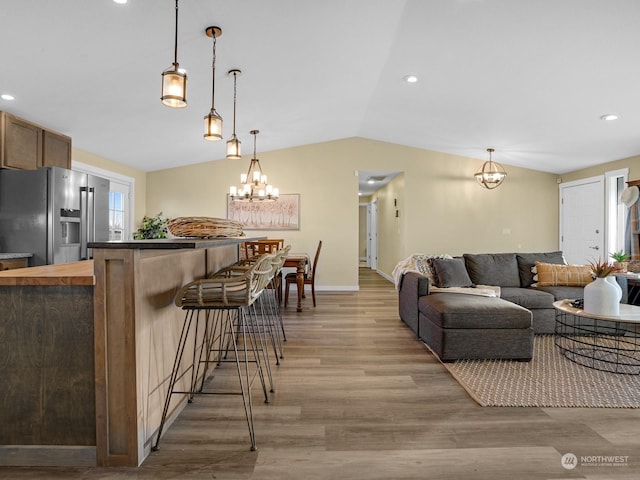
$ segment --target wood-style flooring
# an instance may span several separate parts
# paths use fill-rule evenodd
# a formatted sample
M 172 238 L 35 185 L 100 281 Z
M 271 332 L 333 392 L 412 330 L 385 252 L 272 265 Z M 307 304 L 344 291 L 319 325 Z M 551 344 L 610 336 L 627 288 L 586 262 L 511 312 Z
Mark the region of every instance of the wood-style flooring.
M 283 363 L 273 371 L 277 389 L 270 404 L 264 404 L 258 384 L 254 388 L 255 420 L 258 450 L 250 452 L 248 435 L 239 397 L 201 396 L 188 405 L 163 438 L 160 451 L 151 453 L 140 468 L 0 468 L 1 479 L 218 479 L 310 480 L 475 479 L 498 480 L 533 479 L 640 479 L 640 411 L 629 409 L 480 408 L 398 318 L 396 293 L 392 284 L 371 270 L 360 269 L 360 292 L 338 293 L 318 292 L 315 310 L 308 294 L 302 313 L 295 313 L 295 302 L 285 310 L 287 338 Z M 231 364 L 217 369 L 211 383 L 235 380 Z M 567 453 L 576 454 L 578 466 L 574 469 L 565 469 L 560 458 Z

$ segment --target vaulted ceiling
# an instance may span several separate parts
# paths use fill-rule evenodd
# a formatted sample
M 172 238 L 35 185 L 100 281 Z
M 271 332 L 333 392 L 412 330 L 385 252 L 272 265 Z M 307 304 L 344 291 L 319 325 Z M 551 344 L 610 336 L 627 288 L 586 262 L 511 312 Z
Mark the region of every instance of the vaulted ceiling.
M 217 41 L 216 108 L 225 120 L 224 140 L 231 136 L 233 81 L 225 72 L 239 67 L 237 129 L 246 155 L 252 151 L 251 129 L 259 129 L 258 152 L 348 137 L 359 136 L 486 160 L 486 147 L 496 148 L 495 161 L 559 174 L 588 166 L 640 154 L 640 1 L 631 0 L 180 0 L 178 60 L 189 76 L 187 109 L 170 109 L 160 104 L 160 73 L 173 62 L 174 0 L 130 0 L 123 6 L 108 0 L 0 0 L 0 92 L 15 95 L 15 101 L 0 100 L 0 108 L 72 136 L 76 147 L 146 171 L 224 158 L 224 141 L 212 143 L 202 139 L 202 119 L 211 107 L 212 42 L 203 31 L 212 24 L 224 31 Z M 599 119 L 610 112 L 621 117 L 609 123 Z M 417 83 L 405 83 L 405 75 L 417 75 Z

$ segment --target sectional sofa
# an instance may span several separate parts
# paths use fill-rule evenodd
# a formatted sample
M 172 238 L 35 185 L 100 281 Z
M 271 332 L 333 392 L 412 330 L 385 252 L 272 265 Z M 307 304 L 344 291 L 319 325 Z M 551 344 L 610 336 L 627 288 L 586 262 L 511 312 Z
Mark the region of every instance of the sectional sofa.
M 534 334 L 554 334 L 555 322 L 554 300 L 583 297 L 583 286 L 574 286 L 575 282 L 563 282 L 560 274 L 557 281 L 536 282 L 532 270 L 537 261 L 553 269 L 568 269 L 561 251 L 538 253 L 504 253 L 468 254 L 452 259 L 435 259 L 430 262 L 428 272 L 409 271 L 403 274 L 399 282 L 399 316 L 413 331 L 444 362 L 463 358 L 478 359 L 488 358 L 511 359 L 527 361 L 532 357 Z M 444 281 L 446 287 L 467 287 L 471 294 L 478 285 L 499 287 L 499 296 L 494 297 L 459 293 L 449 293 L 447 288 L 438 288 L 436 293 L 432 283 L 438 283 L 438 279 Z

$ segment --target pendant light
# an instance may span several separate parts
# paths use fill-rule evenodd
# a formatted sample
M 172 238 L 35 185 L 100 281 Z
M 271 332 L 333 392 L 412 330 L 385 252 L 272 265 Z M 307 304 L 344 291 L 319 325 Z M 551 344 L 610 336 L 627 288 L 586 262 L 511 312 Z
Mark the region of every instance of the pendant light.
M 231 139 L 227 141 L 226 146 L 226 152 L 227 150 L 226 158 L 231 159 L 241 159 L 241 142 L 237 139 L 236 132 L 236 86 L 237 76 L 241 74 L 241 71 L 238 69 L 233 69 L 228 71 L 228 75 L 233 75 L 234 81 L 233 113 L 233 131 Z
M 222 34 L 222 31 L 219 27 L 211 26 L 206 29 L 205 34 L 213 39 L 212 72 L 212 103 L 210 112 L 204 117 L 204 137 L 206 140 L 215 141 L 222 139 L 222 119 L 215 109 L 214 98 L 215 100 L 215 74 L 216 52 L 216 38 Z
M 162 73 L 162 93 L 161 100 L 164 105 L 174 108 L 183 108 L 187 106 L 186 92 L 187 84 L 187 75 L 185 71 L 180 69 L 177 57 L 178 33 L 178 0 L 175 1 L 175 28 L 174 51 L 174 61 L 172 65 Z
M 263 172 L 260 165 L 259 160 L 256 156 L 256 137 L 259 132 L 258 130 L 253 130 L 249 133 L 254 136 L 254 152 L 247 174 L 241 174 L 241 187 L 231 186 L 229 194 L 233 201 L 247 202 L 260 201 L 275 201 L 279 196 L 279 189 L 267 183 L 267 177 Z
M 492 161 L 492 154 L 495 150 L 492 148 L 488 148 L 489 156 L 489 161 L 485 162 L 480 170 L 474 175 L 479 184 L 488 189 L 494 189 L 501 185 L 507 175 L 505 170 L 501 165 L 496 162 Z

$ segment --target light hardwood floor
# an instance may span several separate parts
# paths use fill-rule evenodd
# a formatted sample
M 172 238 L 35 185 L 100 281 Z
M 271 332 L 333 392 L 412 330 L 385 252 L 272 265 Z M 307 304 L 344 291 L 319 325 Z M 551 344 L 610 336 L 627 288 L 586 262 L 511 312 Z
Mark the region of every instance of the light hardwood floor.
M 234 479 L 296 480 L 419 479 L 483 479 L 490 480 L 539 479 L 640 479 L 640 411 L 626 409 L 480 408 L 404 325 L 397 314 L 397 295 L 392 284 L 371 270 L 360 269 L 360 293 L 318 293 L 318 307 L 312 309 L 310 296 L 305 300 L 303 313 L 295 313 L 295 302 L 285 312 L 287 339 L 283 364 L 274 368 L 276 391 L 270 404 L 262 403 L 259 388 L 254 389 L 256 428 L 258 451 L 251 453 L 239 397 L 197 397 L 194 404 L 188 405 L 163 438 L 160 451 L 152 453 L 140 468 L 83 469 L 59 468 L 0 468 L 1 479 Z M 234 380 L 230 364 L 217 369 L 212 384 Z M 582 464 L 571 471 L 560 466 L 562 454 L 574 453 Z M 629 457 L 617 466 L 601 466 L 594 457 L 610 455 Z

